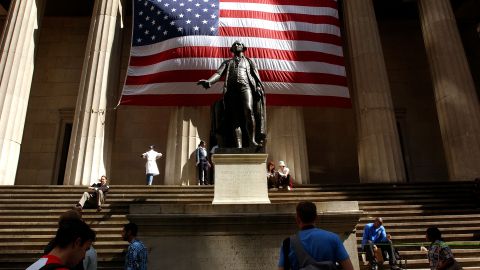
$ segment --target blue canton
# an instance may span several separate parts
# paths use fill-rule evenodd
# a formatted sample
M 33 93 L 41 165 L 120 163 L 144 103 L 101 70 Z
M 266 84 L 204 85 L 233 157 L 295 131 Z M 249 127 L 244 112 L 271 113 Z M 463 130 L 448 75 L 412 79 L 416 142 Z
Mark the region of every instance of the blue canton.
M 154 44 L 171 38 L 192 35 L 205 35 L 214 36 L 218 34 L 219 0 L 134 0 L 134 18 L 132 46 L 140 46 Z
M 125 270 L 147 270 L 147 250 L 143 243 L 140 241 L 135 239 L 131 243 L 128 248 L 127 253 L 125 259 Z

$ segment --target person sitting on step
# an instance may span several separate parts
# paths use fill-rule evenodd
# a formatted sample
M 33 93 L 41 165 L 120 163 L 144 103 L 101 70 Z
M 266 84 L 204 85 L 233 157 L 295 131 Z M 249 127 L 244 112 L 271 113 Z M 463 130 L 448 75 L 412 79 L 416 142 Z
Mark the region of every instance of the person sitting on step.
M 108 181 L 107 177 L 103 175 L 99 180 L 99 183 L 95 183 L 90 186 L 88 192 L 84 192 L 80 200 L 76 205 L 77 208 L 83 209 L 85 203 L 96 203 L 97 209 L 97 211 L 101 211 L 102 209 L 101 205 L 105 202 L 105 198 L 107 193 L 109 190 L 109 186 L 107 185 L 107 181 Z
M 290 191 L 292 186 L 291 181 L 290 171 L 289 169 L 286 165 L 284 161 L 279 161 L 278 167 L 279 165 L 278 174 L 278 178 L 279 188 L 286 188 Z
M 382 256 L 384 259 L 387 252 L 390 268 L 394 270 L 399 269 L 396 265 L 396 258 L 394 253 L 392 244 L 391 240 L 387 236 L 386 231 L 383 225 L 383 219 L 379 217 L 376 217 L 373 223 L 366 224 L 364 229 L 362 243 L 362 249 L 366 252 L 367 260 L 369 261 L 371 269 L 374 270 L 378 269 L 378 264 L 377 259 L 375 256 L 375 252 L 379 247 L 381 250 Z

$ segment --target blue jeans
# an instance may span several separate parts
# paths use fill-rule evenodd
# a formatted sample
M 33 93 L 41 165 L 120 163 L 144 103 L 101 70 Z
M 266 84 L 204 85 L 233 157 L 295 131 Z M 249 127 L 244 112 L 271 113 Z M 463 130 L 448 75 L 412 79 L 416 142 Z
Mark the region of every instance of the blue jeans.
M 146 174 L 146 184 L 148 185 L 152 185 L 153 180 L 153 176 L 155 175 L 151 174 Z

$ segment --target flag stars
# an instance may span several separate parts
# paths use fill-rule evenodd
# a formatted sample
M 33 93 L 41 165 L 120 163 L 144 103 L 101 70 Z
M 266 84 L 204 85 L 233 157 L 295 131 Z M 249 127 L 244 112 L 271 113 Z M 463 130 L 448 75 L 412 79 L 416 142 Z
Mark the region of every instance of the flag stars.
M 167 3 L 165 3 L 164 6 L 167 7 L 170 5 Z
M 141 30 L 143 28 L 143 24 L 139 24 L 138 26 Z
M 202 21 L 203 24 L 207 24 L 209 22 L 205 20 Z
M 161 30 L 161 26 L 158 26 L 157 29 L 157 31 L 160 31 Z
M 190 24 L 192 22 L 190 20 L 186 20 L 186 24 Z
M 181 27 L 179 27 L 176 29 L 180 32 L 182 32 L 183 28 Z
M 137 43 L 141 43 L 142 39 L 140 38 L 138 38 L 137 41 Z
M 195 6 L 198 7 L 202 4 L 199 3 L 196 3 Z
M 155 7 L 152 5 L 150 9 L 151 10 L 153 11 Z
M 154 40 L 155 40 L 156 36 L 155 38 L 155 35 L 152 35 L 151 39 Z
M 179 6 L 183 7 L 185 4 L 184 3 L 180 3 Z
M 215 28 L 214 27 L 210 27 L 210 31 L 213 32 L 215 31 Z
M 147 15 L 145 18 L 146 21 L 149 21 L 150 19 L 149 15 L 148 17 Z
M 172 12 L 176 12 L 176 9 L 174 8 L 171 9 Z
M 208 10 L 209 9 L 205 8 L 204 7 L 203 12 L 208 12 Z
M 215 8 L 216 6 L 216 4 L 211 4 L 211 7 Z
M 214 14 L 212 14 L 211 17 L 213 19 L 215 19 L 217 16 Z
M 165 35 L 169 34 L 168 33 L 168 31 L 166 30 L 162 33 Z
M 151 24 L 154 25 L 155 25 L 156 21 L 154 20 L 152 20 Z
M 179 18 L 183 18 L 184 16 L 184 14 L 179 14 Z
M 149 30 L 147 30 L 143 33 L 146 35 L 150 34 L 149 33 Z
M 164 20 L 168 20 L 169 16 L 168 18 L 168 15 L 165 15 L 164 18 Z
M 199 29 L 199 27 L 198 26 L 194 26 L 193 29 L 194 31 L 198 31 Z
M 175 21 L 171 21 L 170 24 L 170 25 L 174 26 L 172 25 L 175 25 Z
M 141 11 L 138 13 L 141 17 L 143 15 L 143 11 Z
M 192 10 L 193 9 L 189 8 L 185 10 L 188 12 L 191 12 Z
M 144 6 L 147 6 L 148 5 L 148 1 L 145 1 L 144 4 Z
M 200 17 L 200 14 L 196 13 L 198 14 L 195 14 L 195 17 L 198 18 Z

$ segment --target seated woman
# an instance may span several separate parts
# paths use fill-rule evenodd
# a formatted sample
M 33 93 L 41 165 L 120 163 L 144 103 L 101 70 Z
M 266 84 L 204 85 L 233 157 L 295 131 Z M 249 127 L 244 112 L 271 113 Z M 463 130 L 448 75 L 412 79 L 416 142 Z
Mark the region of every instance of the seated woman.
M 276 170 L 275 171 L 275 166 L 273 161 L 269 161 L 267 165 L 267 180 L 268 188 L 270 189 L 274 188 L 278 188 L 278 174 Z
M 287 167 L 286 166 L 284 161 L 279 161 L 278 177 L 279 187 L 280 188 L 288 188 L 288 190 L 290 190 L 292 186 L 291 178 L 289 168 Z

